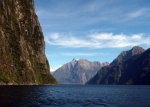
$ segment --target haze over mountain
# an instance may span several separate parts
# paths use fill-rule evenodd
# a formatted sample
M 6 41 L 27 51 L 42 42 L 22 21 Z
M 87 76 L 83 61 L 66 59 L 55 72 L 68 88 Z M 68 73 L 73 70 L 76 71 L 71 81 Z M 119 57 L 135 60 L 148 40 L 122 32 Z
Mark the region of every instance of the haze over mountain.
M 84 84 L 94 76 L 101 67 L 108 65 L 108 63 L 107 62 L 103 63 L 97 62 L 99 61 L 91 62 L 85 59 L 78 59 L 80 60 L 73 59 L 72 61 L 68 63 L 63 65 L 63 66 L 59 68 L 52 74 L 60 84 Z
M 35 13 L 33 0 L 1 0 L 0 3 L 0 84 L 16 84 L 55 84 L 57 83 L 55 79 L 54 79 L 52 75 L 50 75 L 48 61 L 45 55 L 45 44 L 43 34 L 36 14 Z
M 140 47 L 136 47 L 138 46 L 134 47 L 131 50 L 122 52 L 109 66 L 103 67 L 99 70 L 97 74 L 89 81 L 88 80 L 87 84 L 136 84 L 141 85 L 146 84 L 150 84 L 150 52 L 150 48 L 145 51 Z M 118 61 L 118 58 L 122 59 Z M 122 54 L 122 53 L 126 53 L 127 54 Z M 123 59 L 125 60 L 122 60 Z

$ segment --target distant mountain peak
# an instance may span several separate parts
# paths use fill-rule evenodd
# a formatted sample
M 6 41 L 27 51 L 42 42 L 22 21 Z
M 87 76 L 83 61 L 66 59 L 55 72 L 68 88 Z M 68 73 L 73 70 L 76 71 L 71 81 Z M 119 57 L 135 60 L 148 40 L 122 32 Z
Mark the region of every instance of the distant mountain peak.
M 79 60 L 73 59 L 71 62 L 73 63 L 78 61 Z
M 60 84 L 84 84 L 90 79 L 94 76 L 95 76 L 98 70 L 102 67 L 107 65 L 107 63 L 102 63 L 101 65 L 101 63 L 97 61 L 91 62 L 85 59 L 81 59 L 83 58 L 77 60 L 75 59 L 72 60 L 72 61 L 65 64 L 54 72 L 52 75 L 57 79 Z
M 130 58 L 135 55 L 143 53 L 143 52 L 146 50 L 139 46 L 135 46 L 131 49 L 126 51 L 123 51 L 119 54 L 117 58 L 112 61 L 110 65 L 113 65 L 126 60 Z
M 141 53 L 142 53 L 146 50 L 139 46 L 135 46 L 129 51 L 132 51 L 132 54 L 135 55 Z
M 75 58 L 71 61 L 78 61 L 80 59 L 75 59 Z
M 139 49 L 143 49 L 143 48 L 139 46 L 135 46 L 130 50 Z
M 127 51 L 123 51 L 122 54 L 126 53 L 125 54 L 125 56 L 129 54 L 129 55 L 133 55 L 130 58 L 126 57 L 127 58 L 128 58 L 127 60 L 123 61 L 120 63 L 115 63 L 120 59 L 113 60 L 116 61 L 116 62 L 110 66 L 106 66 L 101 68 L 98 72 L 91 80 L 86 83 L 89 84 L 128 84 L 133 85 L 131 84 L 140 85 L 150 85 L 150 52 L 150 48 L 145 51 L 144 50 L 143 48 L 139 47 L 133 47 L 131 50 Z M 136 51 L 132 53 L 131 53 L 132 51 Z M 135 53 L 138 52 L 138 54 Z M 139 53 L 142 52 L 144 53 Z M 134 53 L 134 55 L 132 54 Z M 122 58 L 123 60 L 123 57 Z
M 82 59 L 78 59 L 78 61 L 89 61 L 86 59 L 80 58 Z

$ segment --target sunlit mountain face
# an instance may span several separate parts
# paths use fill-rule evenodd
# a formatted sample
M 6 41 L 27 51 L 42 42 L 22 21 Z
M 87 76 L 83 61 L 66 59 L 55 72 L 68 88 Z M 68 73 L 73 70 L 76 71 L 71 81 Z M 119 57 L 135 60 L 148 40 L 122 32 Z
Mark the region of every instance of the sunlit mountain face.
M 73 59 L 72 61 L 65 64 L 61 67 L 56 70 L 52 75 L 56 78 L 59 84 L 84 84 L 88 81 L 93 77 L 95 76 L 97 72 L 101 67 L 109 65 L 109 63 L 105 62 L 106 63 L 101 63 L 97 61 L 91 62 L 85 59 L 77 59 L 79 60 Z

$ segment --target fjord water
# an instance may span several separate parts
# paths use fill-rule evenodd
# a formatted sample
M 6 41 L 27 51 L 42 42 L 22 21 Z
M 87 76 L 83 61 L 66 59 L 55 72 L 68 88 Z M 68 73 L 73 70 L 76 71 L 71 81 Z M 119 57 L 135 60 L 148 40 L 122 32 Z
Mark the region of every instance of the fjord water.
M 25 107 L 29 106 L 44 107 L 95 107 L 150 107 L 150 100 L 149 102 L 150 96 L 150 86 L 139 86 L 115 85 L 58 85 L 54 86 L 48 85 L 50 86 L 0 86 L 0 106 L 3 107 L 10 107 L 8 106 L 15 107 Z

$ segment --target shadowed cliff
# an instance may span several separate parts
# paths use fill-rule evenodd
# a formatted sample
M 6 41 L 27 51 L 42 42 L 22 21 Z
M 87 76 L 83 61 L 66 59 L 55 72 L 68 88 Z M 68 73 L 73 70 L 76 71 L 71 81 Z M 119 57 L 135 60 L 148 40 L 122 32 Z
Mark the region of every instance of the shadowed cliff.
M 103 67 L 99 70 L 97 74 L 91 80 L 86 83 L 88 84 L 118 84 L 141 85 L 149 85 L 150 83 L 150 48 L 145 51 L 142 50 L 145 50 L 140 47 L 135 47 L 128 51 L 124 51 L 124 53 L 127 53 L 123 55 L 121 53 L 109 66 Z M 121 60 L 117 60 L 120 58 Z M 124 60 L 121 59 L 123 59 L 124 56 Z

